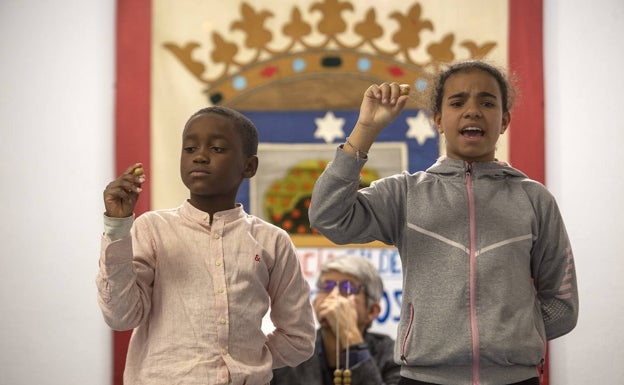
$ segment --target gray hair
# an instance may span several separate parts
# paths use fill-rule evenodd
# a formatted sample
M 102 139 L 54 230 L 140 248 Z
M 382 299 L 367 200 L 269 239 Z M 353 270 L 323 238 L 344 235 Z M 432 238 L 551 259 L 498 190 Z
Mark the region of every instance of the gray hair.
M 363 257 L 354 255 L 340 255 L 326 262 L 321 268 L 320 273 L 321 275 L 329 271 L 336 271 L 343 274 L 348 274 L 353 276 L 359 280 L 361 284 L 365 286 L 365 291 L 367 295 L 367 306 L 369 307 L 379 302 L 383 293 L 383 283 L 378 271 L 374 265 L 368 260 Z

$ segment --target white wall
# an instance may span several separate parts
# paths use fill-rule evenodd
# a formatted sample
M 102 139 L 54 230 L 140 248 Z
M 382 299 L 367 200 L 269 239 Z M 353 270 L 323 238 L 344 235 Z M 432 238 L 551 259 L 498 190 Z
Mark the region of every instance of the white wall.
M 0 384 L 5 385 L 107 385 L 111 384 L 111 332 L 103 322 L 97 306 L 94 278 L 96 273 L 101 229 L 102 193 L 105 182 L 113 176 L 112 142 L 114 87 L 114 1 L 59 0 L 55 1 L 20 0 L 0 2 L 0 296 Z
M 111 384 L 111 335 L 97 309 L 94 279 L 97 268 L 102 207 L 101 194 L 105 183 L 113 176 L 114 2 L 54 1 L 21 0 L 0 2 L 0 219 L 0 384 L 5 385 L 98 385 Z M 624 202 L 624 173 L 620 165 L 624 128 L 622 97 L 624 82 L 620 66 L 624 58 L 620 37 L 624 35 L 624 4 L 619 0 L 545 0 L 547 183 L 559 201 L 574 246 L 581 294 L 581 314 L 578 326 L 571 334 L 551 343 L 551 385 L 624 384 L 624 370 L 620 362 L 624 343 Z
M 547 185 L 557 198 L 567 224 L 575 255 L 580 294 L 580 316 L 577 328 L 570 334 L 552 342 L 552 370 L 551 377 L 553 385 L 624 384 L 624 328 L 624 171 L 622 164 L 624 137 L 623 70 L 624 3 L 620 0 L 545 0 L 544 14 L 547 164 Z

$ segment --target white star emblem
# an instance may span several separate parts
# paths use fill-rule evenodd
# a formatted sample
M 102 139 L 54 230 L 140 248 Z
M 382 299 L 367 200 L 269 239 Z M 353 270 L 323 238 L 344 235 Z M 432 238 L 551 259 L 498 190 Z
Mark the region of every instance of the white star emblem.
M 419 111 L 416 117 L 410 117 L 406 118 L 406 121 L 409 127 L 409 128 L 406 134 L 406 138 L 415 138 L 421 147 L 427 139 L 436 137 L 436 132 L 428 117 L 427 117 L 423 111 Z
M 334 139 L 346 137 L 343 129 L 342 129 L 345 123 L 345 118 L 338 118 L 330 111 L 328 111 L 323 118 L 315 118 L 316 128 L 314 135 L 315 138 L 320 138 L 324 139 L 326 143 L 332 143 Z

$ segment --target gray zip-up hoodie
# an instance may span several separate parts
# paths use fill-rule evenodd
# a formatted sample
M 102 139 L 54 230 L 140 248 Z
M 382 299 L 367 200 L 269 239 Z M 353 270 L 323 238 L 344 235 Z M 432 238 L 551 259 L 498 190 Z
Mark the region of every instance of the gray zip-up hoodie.
M 400 253 L 403 269 L 403 290 L 401 316 L 395 348 L 395 359 L 402 364 L 401 373 L 404 377 L 440 384 L 498 385 L 516 382 L 537 376 L 545 355 L 546 341 L 568 333 L 575 327 L 578 315 L 578 297 L 573 258 L 569 240 L 556 201 L 544 186 L 503 162 L 466 162 L 443 157 L 426 171 L 410 174 L 406 172 L 378 180 L 369 187 L 358 190 L 360 172 L 366 160 L 359 160 L 338 149 L 334 161 L 330 163 L 315 185 L 309 212 L 311 226 L 336 243 L 365 243 L 377 240 L 396 247 Z

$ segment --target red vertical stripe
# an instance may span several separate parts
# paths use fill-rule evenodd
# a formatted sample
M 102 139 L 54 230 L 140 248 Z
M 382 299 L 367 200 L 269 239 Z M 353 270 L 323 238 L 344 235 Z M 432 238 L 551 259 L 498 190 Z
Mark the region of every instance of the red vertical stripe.
M 151 42 L 151 0 L 117 0 L 116 48 L 116 90 L 115 113 L 115 165 L 116 175 L 121 174 L 131 163 L 142 162 L 146 171 L 147 180 L 134 212 L 138 215 L 148 210 L 150 206 L 150 187 L 149 183 L 150 157 L 150 82 L 151 60 L 150 52 Z M 123 385 L 123 373 L 128 343 L 131 332 L 113 332 L 113 385 Z
M 523 171 L 531 178 L 544 183 L 545 178 L 544 113 L 543 58 L 542 16 L 543 12 L 542 0 L 509 0 L 509 66 L 512 72 L 516 75 L 520 94 L 516 104 L 512 111 L 512 120 L 509 133 L 510 137 L 510 161 L 513 166 Z
M 515 167 L 523 171 L 533 179 L 545 183 L 544 87 L 543 82 L 543 9 L 542 0 L 509 0 L 509 69 L 515 74 L 520 95 L 512 111 L 512 120 L 510 132 L 510 163 Z M 541 380 L 541 385 L 549 385 L 549 378 L 548 350 Z

